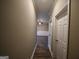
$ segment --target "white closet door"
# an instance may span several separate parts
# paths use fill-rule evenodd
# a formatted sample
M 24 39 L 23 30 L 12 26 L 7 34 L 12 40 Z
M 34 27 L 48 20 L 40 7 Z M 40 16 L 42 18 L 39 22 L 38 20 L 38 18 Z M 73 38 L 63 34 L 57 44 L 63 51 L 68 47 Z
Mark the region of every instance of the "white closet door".
M 62 55 L 63 55 L 62 51 L 62 47 L 63 35 L 63 25 L 62 27 L 63 21 L 62 23 L 63 19 L 62 18 L 58 20 L 57 23 L 57 59 L 62 59 Z
M 67 54 L 67 50 L 68 38 L 68 15 L 64 17 L 63 22 L 63 33 L 64 37 L 63 35 L 63 40 L 62 42 L 63 44 L 62 43 L 63 47 L 62 45 L 63 53 L 63 59 L 66 59 Z
M 65 15 L 65 16 L 61 18 L 58 20 L 57 21 L 57 59 L 66 59 L 67 52 L 67 48 L 68 36 L 68 15 Z

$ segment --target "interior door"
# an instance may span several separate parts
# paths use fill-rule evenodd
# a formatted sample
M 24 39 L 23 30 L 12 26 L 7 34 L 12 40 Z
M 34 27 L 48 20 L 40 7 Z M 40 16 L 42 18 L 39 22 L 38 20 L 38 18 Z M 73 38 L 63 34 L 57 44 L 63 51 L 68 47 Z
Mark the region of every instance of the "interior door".
M 56 49 L 57 53 L 57 59 L 66 59 L 67 55 L 67 50 L 68 36 L 68 17 L 69 19 L 67 12 L 67 11 L 66 9 L 63 13 L 59 13 L 61 14 L 57 16 L 57 21 L 56 26 L 57 24 L 56 28 L 57 26 L 57 33 L 56 37 L 57 36 L 56 44 L 57 46 L 56 47 L 57 51 Z M 63 8 L 62 12 L 64 10 Z M 67 7 L 66 6 L 66 8 L 67 8 Z

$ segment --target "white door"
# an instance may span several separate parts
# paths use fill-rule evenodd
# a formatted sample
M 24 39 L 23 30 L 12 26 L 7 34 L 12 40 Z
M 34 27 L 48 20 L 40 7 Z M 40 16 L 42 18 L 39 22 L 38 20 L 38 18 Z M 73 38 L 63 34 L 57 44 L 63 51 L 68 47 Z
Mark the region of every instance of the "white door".
M 67 55 L 67 49 L 68 37 L 68 15 L 66 15 L 57 20 L 57 49 L 56 47 L 57 51 L 57 59 L 66 59 Z

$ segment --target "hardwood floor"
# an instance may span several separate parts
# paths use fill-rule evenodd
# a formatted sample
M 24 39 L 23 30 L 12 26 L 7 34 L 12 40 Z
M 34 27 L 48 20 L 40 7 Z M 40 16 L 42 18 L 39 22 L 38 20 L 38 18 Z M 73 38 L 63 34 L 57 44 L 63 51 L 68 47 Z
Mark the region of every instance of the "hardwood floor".
M 37 46 L 33 59 L 52 59 L 51 55 L 48 48 L 40 47 L 42 46 Z

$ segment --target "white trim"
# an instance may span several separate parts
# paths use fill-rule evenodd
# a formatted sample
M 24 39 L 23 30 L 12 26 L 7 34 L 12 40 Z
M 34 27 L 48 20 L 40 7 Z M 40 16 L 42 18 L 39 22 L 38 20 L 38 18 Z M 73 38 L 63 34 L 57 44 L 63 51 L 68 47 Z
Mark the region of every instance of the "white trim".
M 53 53 L 51 49 L 52 48 L 48 46 L 50 54 L 51 54 L 52 58 L 53 59 Z
M 30 59 L 33 59 L 34 54 L 37 47 L 37 42 L 36 44 L 31 57 Z

